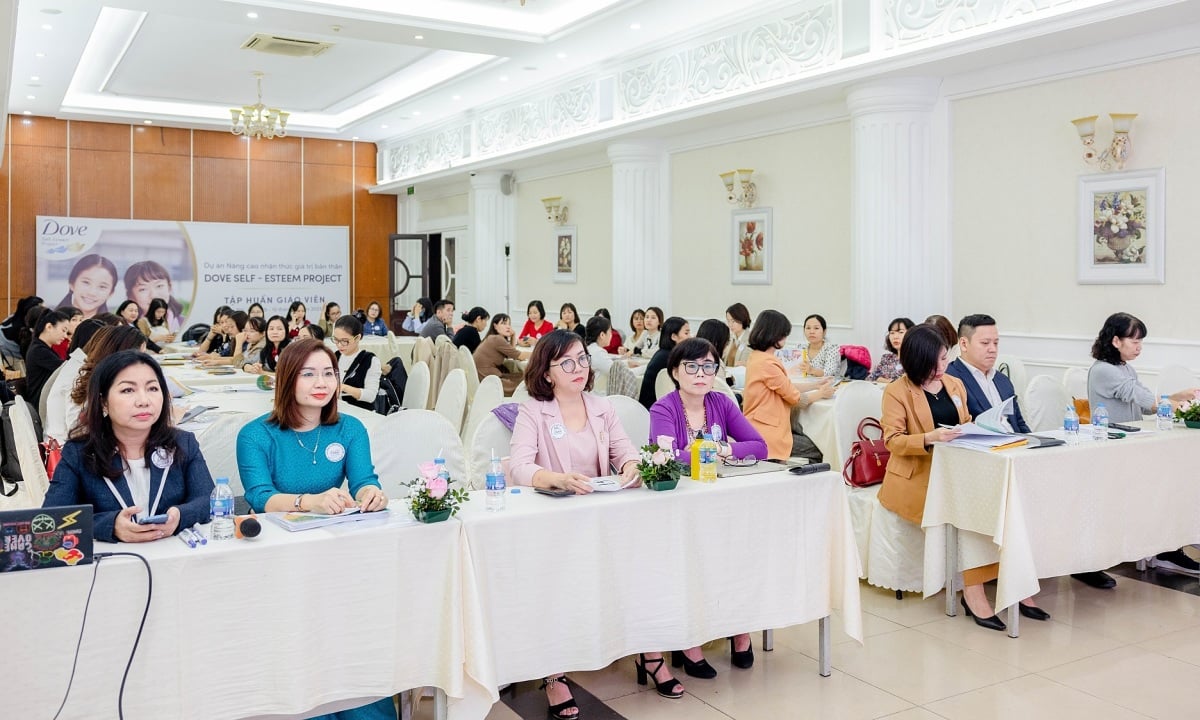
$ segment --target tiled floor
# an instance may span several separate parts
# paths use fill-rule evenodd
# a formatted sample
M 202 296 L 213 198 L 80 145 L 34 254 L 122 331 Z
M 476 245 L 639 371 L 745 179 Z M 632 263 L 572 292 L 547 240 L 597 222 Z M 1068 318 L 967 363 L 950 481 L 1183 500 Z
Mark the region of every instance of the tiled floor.
M 966 617 L 946 618 L 941 597 L 924 601 L 910 594 L 898 602 L 892 593 L 862 585 L 866 642 L 863 646 L 838 633 L 833 643 L 833 676 L 821 679 L 816 673 L 817 635 L 816 623 L 777 631 L 774 652 L 756 651 L 756 664 L 749 672 L 730 668 L 726 644 L 714 643 L 705 652 L 720 675 L 708 682 L 678 675 L 688 690 L 684 699 L 671 701 L 635 684 L 632 659 L 624 659 L 599 671 L 570 673 L 572 678 L 621 716 L 630 720 L 759 720 L 764 718 L 862 720 L 1000 719 L 1047 720 L 1154 718 L 1166 720 L 1200 718 L 1200 596 L 1194 594 L 1200 583 L 1190 578 L 1156 578 L 1153 573 L 1139 576 L 1131 567 L 1121 569 L 1116 590 L 1100 592 L 1066 578 L 1045 581 L 1039 603 L 1054 616 L 1048 624 L 1023 619 L 1020 639 L 977 627 Z M 488 720 L 516 720 L 521 717 L 501 702 L 493 708 Z M 417 712 L 418 719 L 431 716 L 428 701 Z M 523 684 L 521 692 L 534 692 L 535 685 Z M 538 719 L 546 717 L 541 703 Z

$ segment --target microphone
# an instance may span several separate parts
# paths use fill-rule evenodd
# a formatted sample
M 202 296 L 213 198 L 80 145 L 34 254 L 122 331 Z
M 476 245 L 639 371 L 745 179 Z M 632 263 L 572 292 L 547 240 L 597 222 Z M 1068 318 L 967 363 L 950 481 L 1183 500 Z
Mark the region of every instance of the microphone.
M 247 516 L 235 516 L 234 520 L 235 528 L 235 537 L 239 539 L 251 539 L 257 537 L 261 532 L 262 527 L 254 514 Z
M 791 473 L 801 475 L 811 474 L 828 471 L 832 468 L 829 463 L 816 463 L 814 464 L 809 464 L 793 467 L 789 469 Z

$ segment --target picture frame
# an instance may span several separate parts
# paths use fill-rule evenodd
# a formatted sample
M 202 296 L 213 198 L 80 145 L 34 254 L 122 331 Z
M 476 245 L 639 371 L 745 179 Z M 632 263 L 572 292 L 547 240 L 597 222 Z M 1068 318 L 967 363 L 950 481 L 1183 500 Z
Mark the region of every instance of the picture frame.
M 577 283 L 578 259 L 577 230 L 576 226 L 558 226 L 554 228 L 553 240 L 553 283 Z
M 737 209 L 732 211 L 730 244 L 731 260 L 731 283 L 736 284 L 753 284 L 768 285 L 772 282 L 774 237 L 773 232 L 772 209 L 768 207 Z
M 1078 284 L 1165 284 L 1165 172 L 1163 168 L 1080 176 L 1079 181 L 1078 220 Z

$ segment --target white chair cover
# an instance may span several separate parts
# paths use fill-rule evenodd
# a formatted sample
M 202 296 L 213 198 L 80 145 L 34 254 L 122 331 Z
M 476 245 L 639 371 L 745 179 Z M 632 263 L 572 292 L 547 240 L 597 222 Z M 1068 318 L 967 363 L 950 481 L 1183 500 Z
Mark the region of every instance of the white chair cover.
M 834 418 L 834 435 L 839 457 L 843 461 L 850 456 L 851 444 L 857 440 L 857 429 L 860 422 L 867 417 L 872 417 L 878 420 L 881 416 L 883 390 L 874 383 L 857 381 L 846 384 L 837 391 L 837 396 L 833 406 Z M 840 471 L 840 466 L 833 470 Z
M 656 398 L 660 398 L 675 390 L 674 384 L 666 368 L 659 371 L 655 379 L 655 386 Z
M 434 349 L 433 342 L 427 338 L 418 337 L 414 343 L 412 354 L 413 363 L 425 362 L 428 366 L 432 358 Z
M 489 410 L 480 420 L 468 440 L 467 448 L 469 464 L 469 485 L 471 489 L 484 489 L 486 484 L 486 474 L 490 465 L 491 453 L 494 449 L 498 457 L 505 458 L 510 454 L 510 449 L 512 432 Z
M 61 373 L 63 366 L 61 363 L 46 381 L 40 393 L 38 404 L 38 414 L 39 418 L 42 422 L 44 428 L 47 415 L 47 410 L 48 398 L 55 382 Z
M 1165 366 L 1159 374 L 1156 396 L 1170 395 L 1176 392 L 1198 386 L 1197 378 L 1191 371 L 1184 367 L 1176 365 Z
M 649 439 L 650 425 L 650 418 L 649 411 L 636 400 L 622 395 L 615 395 L 608 398 L 615 410 L 622 425 L 635 449 L 647 444 Z
M 414 364 L 408 371 L 408 378 L 402 403 L 403 408 L 424 410 L 428 401 L 430 381 L 430 372 L 428 364 L 422 361 Z
M 1047 375 L 1037 375 L 1030 380 L 1025 393 L 1020 399 L 1023 415 L 1030 430 L 1036 433 L 1062 427 L 1066 408 L 1071 402 L 1071 397 L 1063 385 Z
M 255 418 L 256 414 L 239 412 L 221 416 L 213 422 L 201 425 L 194 431 L 202 453 L 214 482 L 218 477 L 227 477 L 235 495 L 243 495 L 244 491 L 237 462 L 237 437 L 243 426 Z
M 920 527 L 907 521 L 879 504 L 877 495 L 873 504 L 869 546 L 865 563 L 866 579 L 869 584 L 893 590 L 921 592 L 923 588 L 923 577 L 925 534 Z
M 1069 397 L 1080 399 L 1088 399 L 1087 386 L 1088 368 L 1071 367 L 1064 372 L 1063 383 Z
M 1023 398 L 1028 384 L 1028 377 L 1026 368 L 1023 362 L 1018 357 L 1002 355 L 997 358 L 995 367 L 997 371 L 1006 374 L 1013 385 L 1019 400 Z
M 723 377 L 718 376 L 714 385 L 714 389 L 724 394 L 737 404 L 737 398 L 734 390 Z
M 462 434 L 465 442 L 469 442 L 476 428 L 485 416 L 505 400 L 503 392 L 503 384 L 498 376 L 487 376 L 480 384 L 468 411 L 467 418 Z
M 530 396 L 523 380 L 515 389 L 510 399 L 511 402 L 520 403 L 530 399 Z
M 611 368 L 609 372 L 598 373 L 594 373 L 592 393 L 596 395 L 603 396 L 607 395 L 608 378 L 611 371 Z M 619 364 L 614 362 L 614 365 Z
M 14 402 L 11 407 L 10 418 L 13 428 L 14 441 L 17 448 L 17 455 L 23 479 L 22 488 L 18 495 L 24 495 L 29 504 L 23 507 L 38 507 L 42 505 L 49 484 L 49 480 L 38 449 L 41 439 L 37 438 L 29 406 L 24 402 Z
M 454 368 L 448 375 L 441 387 L 434 410 L 447 419 L 454 428 L 457 436 L 461 431 L 466 405 L 466 381 L 465 374 L 461 368 Z
M 384 491 L 390 498 L 407 497 L 408 491 L 406 484 L 416 478 L 420 463 L 433 461 L 440 449 L 455 487 L 465 487 L 468 482 L 464 449 L 456 429 L 438 413 L 421 409 L 412 409 L 393 413 L 369 430 L 372 460 Z
M 624 363 L 614 362 L 609 371 L 605 389 L 608 396 L 621 395 L 636 399 L 639 395 L 642 378 L 634 374 L 632 370 Z
M 458 367 L 463 370 L 466 382 L 466 395 L 468 403 L 473 402 L 476 393 L 479 386 L 479 377 L 472 353 L 465 345 L 458 348 Z
M 452 338 L 450 336 L 442 334 L 444 335 L 438 335 L 434 341 L 435 349 L 437 345 L 452 342 Z

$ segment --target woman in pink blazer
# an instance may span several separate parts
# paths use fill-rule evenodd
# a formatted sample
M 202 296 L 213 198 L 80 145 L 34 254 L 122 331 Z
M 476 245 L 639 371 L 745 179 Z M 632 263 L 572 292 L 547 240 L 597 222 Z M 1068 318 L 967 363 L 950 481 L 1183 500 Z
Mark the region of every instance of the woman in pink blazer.
M 537 342 L 527 366 L 525 380 L 531 399 L 521 404 L 511 439 L 509 475 L 516 484 L 540 488 L 570 490 L 578 495 L 593 492 L 589 479 L 610 474 L 610 467 L 618 469 L 624 485 L 639 486 L 638 455 L 610 402 L 590 393 L 594 379 L 589 356 L 579 335 L 565 330 L 554 330 Z M 637 665 L 639 681 L 644 684 L 648 675 L 652 678 L 660 695 L 676 699 L 684 694 L 683 686 L 673 678 L 660 652 L 640 655 Z M 577 720 L 579 711 L 563 674 L 559 673 L 546 678 L 542 685 L 546 691 L 550 716 L 561 720 Z

